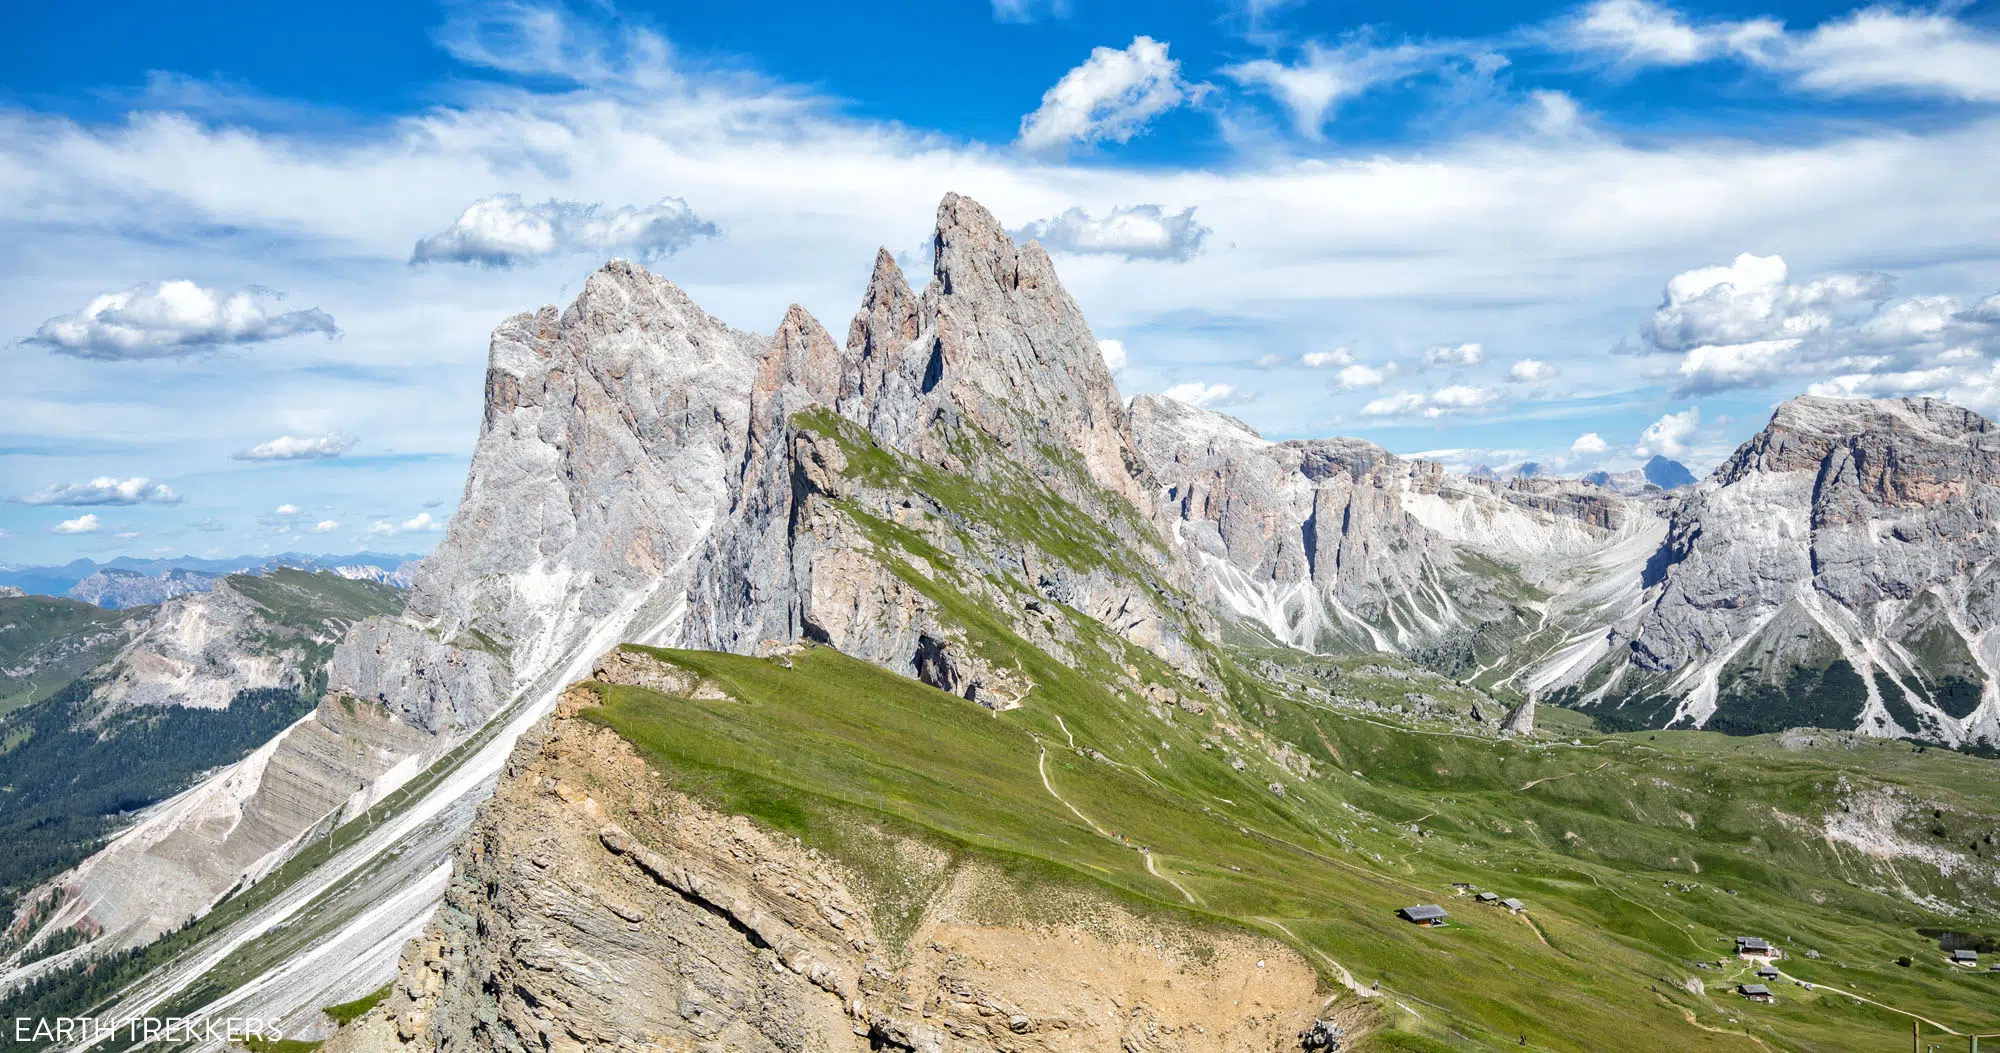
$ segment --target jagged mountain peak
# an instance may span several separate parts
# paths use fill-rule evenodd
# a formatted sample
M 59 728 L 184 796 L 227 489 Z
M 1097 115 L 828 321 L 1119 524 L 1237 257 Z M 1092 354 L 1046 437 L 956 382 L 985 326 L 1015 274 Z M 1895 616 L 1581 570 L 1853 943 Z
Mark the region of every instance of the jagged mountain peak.
M 840 414 L 864 424 L 882 444 L 948 467 L 954 462 L 938 424 L 973 426 L 1025 461 L 1048 460 L 1051 451 L 1074 451 L 1093 489 L 1112 492 L 1143 508 L 1149 499 L 1122 400 L 1081 310 L 1062 287 L 1049 256 L 1036 245 L 1018 246 L 994 216 L 971 198 L 947 193 L 936 212 L 933 279 L 921 294 L 911 294 L 892 258 L 878 253 L 872 281 L 848 333 L 849 380 L 844 383 Z M 1099 502 L 1094 494 L 1065 488 L 1065 496 L 1090 508 Z

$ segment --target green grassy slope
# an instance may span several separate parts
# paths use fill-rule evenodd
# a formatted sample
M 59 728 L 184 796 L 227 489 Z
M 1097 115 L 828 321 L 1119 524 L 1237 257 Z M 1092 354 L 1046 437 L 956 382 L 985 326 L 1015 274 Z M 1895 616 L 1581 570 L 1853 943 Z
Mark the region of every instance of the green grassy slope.
M 919 593 L 979 658 L 1032 684 L 1022 708 L 997 714 L 823 648 L 781 663 L 706 653 L 661 653 L 725 685 L 733 700 L 700 702 L 609 686 L 595 718 L 619 729 L 688 789 L 867 867 L 855 817 L 899 822 L 955 847 L 1203 923 L 1243 925 L 1299 944 L 1328 974 L 1380 984 L 1404 1027 L 1469 1048 L 1618 1049 L 1732 1049 L 1846 1050 L 1907 1036 L 1910 1011 L 1960 1030 L 2000 1026 L 2000 977 L 1952 972 L 1920 928 L 1970 925 L 1915 903 L 2000 909 L 1991 868 L 1973 847 L 2000 815 L 2000 789 L 1989 762 L 1880 742 L 1781 750 L 1773 740 L 1688 732 L 1602 736 L 1574 713 L 1548 714 L 1567 740 L 1504 741 L 1386 712 L 1419 693 L 1461 710 L 1477 693 L 1382 658 L 1316 659 L 1234 638 L 1225 646 L 1191 616 L 1182 627 L 1200 665 L 1185 674 L 1037 589 L 1014 552 L 1131 582 L 1178 610 L 1186 595 L 1161 575 L 1144 523 L 1099 523 L 1029 480 L 990 467 L 978 485 L 881 448 L 849 423 L 809 414 L 798 422 L 842 443 L 850 489 L 833 504 L 869 541 L 875 559 Z M 1743 967 L 1697 970 L 1691 960 L 1718 958 L 1738 933 L 1793 940 L 1789 973 L 1856 992 L 1891 1009 L 1786 984 L 1776 1005 L 1754 1006 L 1728 992 Z M 1468 882 L 1531 902 L 1525 917 L 1455 899 L 1453 882 Z M 1394 919 L 1398 906 L 1443 901 L 1461 923 L 1425 931 Z M 1875 858 L 1855 845 L 1888 834 L 1935 858 Z M 1880 814 L 1860 841 L 1829 842 L 1826 824 Z M 1202 702 L 1197 713 L 1145 697 L 1153 685 Z M 1691 995 L 1682 984 L 1698 976 L 1709 992 Z
M 1407 1026 L 1484 1045 L 1568 1050 L 1627 1049 L 1750 1049 L 1745 1028 L 1773 1049 L 1863 1049 L 1908 1035 L 1908 1017 L 1846 998 L 1784 985 L 1777 1005 L 1753 1006 L 1727 992 L 1748 966 L 1700 972 L 1685 962 L 1722 956 L 1734 934 L 1791 938 L 1787 974 L 1852 991 L 1961 1030 L 2000 1024 L 2000 977 L 1954 971 L 1918 929 L 1944 919 L 1842 881 L 1823 842 L 1776 836 L 1785 823 L 1759 811 L 1808 810 L 1828 780 L 1885 781 L 1955 800 L 1967 813 L 1996 814 L 1987 762 L 1886 743 L 1879 749 L 1779 752 L 1766 742 L 1702 733 L 1594 737 L 1578 746 L 1494 741 L 1415 728 L 1270 697 L 1271 731 L 1306 730 L 1291 744 L 1318 759 L 1313 777 L 1290 777 L 1282 799 L 1265 787 L 1273 774 L 1261 761 L 1237 773 L 1224 758 L 1242 743 L 1205 718 L 1159 722 L 1096 690 L 1039 690 L 1026 708 L 998 714 L 820 647 L 784 665 L 767 660 L 697 652 L 651 652 L 717 681 L 733 698 L 700 702 L 623 686 L 599 686 L 604 705 L 587 716 L 619 730 L 680 786 L 868 868 L 866 846 L 848 842 L 853 817 L 888 818 L 963 850 L 1202 923 L 1231 922 L 1287 939 L 1333 973 L 1337 961 L 1365 985 L 1378 979 Z M 1523 917 L 1454 897 L 1451 882 L 1470 882 L 1530 901 Z M 1445 902 L 1459 924 L 1425 931 L 1394 919 L 1397 906 Z M 1707 982 L 1706 997 L 1678 988 L 1688 976 Z

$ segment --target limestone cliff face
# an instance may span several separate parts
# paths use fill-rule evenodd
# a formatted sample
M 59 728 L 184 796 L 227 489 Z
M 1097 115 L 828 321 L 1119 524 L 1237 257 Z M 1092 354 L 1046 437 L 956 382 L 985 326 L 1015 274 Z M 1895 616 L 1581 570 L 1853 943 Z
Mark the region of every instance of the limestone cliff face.
M 939 207 L 934 239 L 934 279 L 920 297 L 912 298 L 890 259 L 881 257 L 863 309 L 850 328 L 850 354 L 857 377 L 854 396 L 843 400 L 842 413 L 863 423 L 885 445 L 917 454 L 932 463 L 947 463 L 952 455 L 934 422 L 961 417 L 992 437 L 1017 460 L 1038 465 L 1050 460 L 1045 446 L 1079 453 L 1089 482 L 1052 474 L 1050 485 L 1085 508 L 1102 503 L 1093 486 L 1143 507 L 1150 498 L 1127 417 L 1087 322 L 1056 276 L 1052 261 L 1037 243 L 1018 247 L 992 215 L 972 200 L 949 193 Z
M 1621 544 L 1650 529 L 1648 509 L 1600 488 L 1549 480 L 1514 480 L 1505 485 L 1453 475 L 1434 462 L 1399 458 L 1372 444 L 1351 438 L 1270 443 L 1239 420 L 1156 396 L 1139 396 L 1131 409 L 1141 450 L 1167 495 L 1165 516 L 1209 597 L 1223 609 L 1260 627 L 1280 641 L 1314 650 L 1363 649 L 1400 650 L 1456 630 L 1475 628 L 1510 615 L 1514 599 L 1491 576 L 1468 567 L 1473 558 L 1502 566 L 1530 585 L 1549 590 L 1635 577 L 1645 550 L 1614 554 Z
M 453 884 L 427 932 L 407 948 L 391 996 L 373 1014 L 336 1035 L 327 1053 L 512 1049 L 796 1050 L 1057 1051 L 1248 1053 L 1297 1048 L 1323 997 L 1308 963 L 1275 941 L 1224 935 L 1200 958 L 1174 950 L 1166 932 L 1109 904 L 1092 904 L 1090 925 L 1002 920 L 987 913 L 1009 879 L 921 842 L 882 836 L 881 851 L 924 898 L 916 931 L 891 934 L 881 922 L 871 879 L 746 819 L 718 814 L 661 781 L 615 733 L 570 716 L 592 699 L 581 689 L 519 751 L 458 857 Z
M 515 316 L 493 332 L 487 381 L 487 407 L 461 507 L 438 549 L 419 567 L 404 614 L 369 618 L 347 629 L 328 664 L 329 697 L 314 715 L 253 755 L 193 788 L 171 808 L 121 836 L 80 870 L 81 907 L 115 944 L 142 939 L 201 912 L 232 888 L 271 869 L 328 824 L 384 797 L 518 700 L 531 709 L 587 670 L 590 658 L 624 639 L 678 639 L 695 564 L 717 521 L 728 513 L 745 441 L 747 403 L 760 342 L 706 315 L 670 283 L 621 260 L 592 275 L 574 305 Z M 126 702 L 143 702 L 174 682 L 204 700 L 234 682 L 284 681 L 288 672 L 203 643 L 226 618 L 232 594 L 180 599 L 161 614 L 179 628 L 133 658 L 106 690 Z M 482 794 L 477 778 L 451 784 L 453 793 Z M 437 803 L 445 814 L 470 816 L 470 809 Z M 353 712 L 376 714 L 357 725 Z
M 1669 537 L 1653 565 L 1654 597 L 1641 616 L 1623 627 L 1633 669 L 1667 680 L 1669 691 L 1684 697 L 1676 716 L 1700 722 L 1730 705 L 1729 690 L 1739 670 L 1820 669 L 1844 661 L 1854 674 L 1859 712 L 1846 715 L 1859 729 L 1879 734 L 1912 734 L 1953 742 L 1979 737 L 2000 742 L 2000 574 L 1994 566 L 2000 543 L 2000 433 L 1976 413 L 1932 399 L 1842 400 L 1806 397 L 1781 404 L 1766 427 L 1674 509 Z
M 1147 519 L 1132 509 L 1150 498 L 1123 408 L 1086 323 L 1038 246 L 1016 246 L 984 208 L 952 195 L 938 208 L 935 275 L 918 295 L 884 254 L 843 348 L 803 309 L 793 308 L 770 339 L 735 330 L 704 312 L 670 281 L 615 259 L 590 277 L 574 304 L 508 318 L 491 337 L 484 415 L 463 498 L 442 543 L 417 569 L 404 613 L 365 620 L 347 631 L 328 663 L 330 697 L 375 707 L 403 729 L 282 807 L 242 792 L 267 770 L 245 761 L 190 792 L 201 808 L 243 813 L 242 823 L 154 827 L 146 851 L 211 852 L 218 865 L 174 872 L 173 900 L 200 908 L 319 829 L 363 789 L 377 799 L 475 734 L 514 735 L 609 648 L 624 641 L 750 651 L 769 640 L 824 639 L 855 655 L 999 707 L 1026 689 L 967 648 L 955 622 L 897 575 L 851 512 L 898 522 L 920 507 L 940 514 L 915 528 L 984 571 L 1014 575 L 1185 669 L 1197 661 L 1186 637 L 1204 613 L 1165 601 L 1153 581 L 1186 584 Z M 1152 564 L 1141 581 L 1016 536 L 987 531 L 898 479 L 849 470 L 842 443 L 880 444 L 880 451 L 979 487 L 1059 494 L 1071 510 L 1047 518 L 1089 518 L 1114 525 L 1117 547 L 1136 546 Z M 145 914 L 147 890 L 106 881 L 92 891 L 105 917 Z M 310 768 L 316 746 L 304 732 L 277 740 L 261 765 Z M 441 784 L 468 798 L 485 792 L 479 777 Z M 441 816 L 470 815 L 461 802 L 430 802 Z M 109 855 L 141 859 L 140 846 L 112 845 Z M 797 422 L 815 408 L 828 415 L 809 428 Z
M 363 627 L 336 658 L 334 686 L 382 701 L 430 732 L 459 732 L 478 727 L 518 688 L 564 662 L 582 640 L 612 624 L 636 637 L 677 638 L 696 558 L 730 507 L 745 445 L 747 407 L 760 341 L 707 315 L 671 283 L 625 261 L 614 261 L 593 275 L 567 311 L 548 307 L 507 320 L 493 333 L 482 431 L 462 499 L 443 543 L 418 569 L 405 617 Z
M 1604 487 L 1547 479 L 1475 480 L 1346 439 L 1271 443 L 1237 420 L 1144 395 L 1131 411 L 1141 450 L 1168 497 L 1165 514 L 1211 602 L 1282 641 L 1311 649 L 1409 649 L 1466 630 L 1503 633 L 1532 645 L 1467 666 L 1496 686 L 1549 693 L 1571 703 L 1613 706 L 1643 723 L 1709 725 L 1750 732 L 1806 723 L 1949 742 L 2000 741 L 2000 530 L 2000 433 L 1975 413 L 1934 400 L 1793 399 L 1705 483 L 1669 494 L 1622 495 Z

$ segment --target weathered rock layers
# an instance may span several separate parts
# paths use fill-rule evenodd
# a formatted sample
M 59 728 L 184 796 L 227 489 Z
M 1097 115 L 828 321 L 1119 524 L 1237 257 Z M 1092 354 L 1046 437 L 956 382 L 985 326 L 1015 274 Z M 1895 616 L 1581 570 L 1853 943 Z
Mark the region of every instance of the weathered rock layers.
M 327 1052 L 650 1048 L 675 1051 L 912 1050 L 946 1053 L 977 1050 L 1268 1053 L 1297 1046 L 1322 1000 L 1310 965 L 1276 941 L 1217 933 L 1198 953 L 1179 951 L 1172 933 L 1108 904 L 1091 905 L 1092 924 L 997 920 L 969 904 L 993 901 L 1008 879 L 928 844 L 882 834 L 879 848 L 927 895 L 915 931 L 891 937 L 879 923 L 870 879 L 788 837 L 714 811 L 672 789 L 615 733 L 571 716 L 595 698 L 578 688 L 539 733 L 522 741 L 508 773 L 459 853 L 451 890 L 425 935 L 408 947 L 392 994 L 378 1011 L 337 1035 Z

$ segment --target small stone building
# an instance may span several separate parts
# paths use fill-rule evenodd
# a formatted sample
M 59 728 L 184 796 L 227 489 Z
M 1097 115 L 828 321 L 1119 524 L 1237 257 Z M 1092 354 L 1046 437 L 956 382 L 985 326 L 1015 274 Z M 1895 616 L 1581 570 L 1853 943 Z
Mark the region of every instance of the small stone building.
M 1772 959 L 1780 957 L 1781 952 L 1766 940 L 1758 937 L 1740 936 L 1735 939 L 1736 952 L 1739 956 Z
M 1396 913 L 1403 919 L 1424 927 L 1437 927 L 1445 924 L 1448 914 L 1441 906 L 1434 904 L 1425 904 L 1402 908 Z

